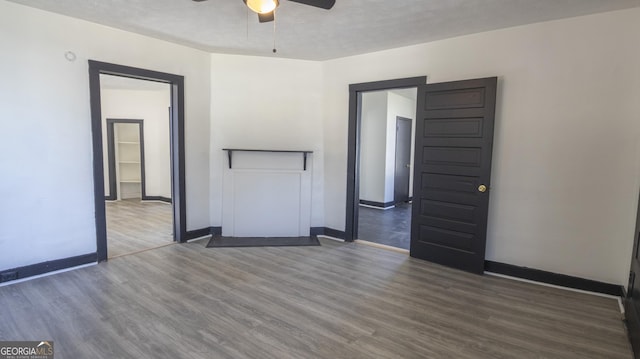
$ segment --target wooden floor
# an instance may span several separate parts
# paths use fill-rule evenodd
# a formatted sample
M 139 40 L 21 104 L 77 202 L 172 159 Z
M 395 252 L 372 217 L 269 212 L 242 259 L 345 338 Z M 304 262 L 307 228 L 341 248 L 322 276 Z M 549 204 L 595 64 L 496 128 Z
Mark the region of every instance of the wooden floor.
M 367 241 L 386 245 L 408 250 L 410 246 L 411 216 L 411 203 L 397 203 L 394 208 L 385 210 L 367 207 L 363 206 L 359 206 L 358 234 L 359 239 Z
M 205 240 L 186 244 L 176 244 L 117 258 L 101 264 L 0 288 L 0 340 L 54 340 L 56 358 L 449 358 L 632 358 L 616 300 L 529 284 L 496 277 L 472 275 L 411 258 L 403 254 L 355 243 L 341 243 L 324 240 L 321 247 L 204 248 Z
M 107 232 L 107 247 L 108 259 L 173 243 L 172 212 L 172 204 L 156 201 L 141 201 L 136 198 L 116 201 L 106 201 Z

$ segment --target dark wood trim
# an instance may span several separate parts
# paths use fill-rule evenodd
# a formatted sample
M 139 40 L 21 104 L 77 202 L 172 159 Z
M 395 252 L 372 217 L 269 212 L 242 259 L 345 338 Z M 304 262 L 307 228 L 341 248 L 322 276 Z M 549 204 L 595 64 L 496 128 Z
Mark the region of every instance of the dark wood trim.
M 211 234 L 211 230 L 208 226 L 207 228 L 203 228 L 194 230 L 188 230 L 186 234 L 187 241 L 188 240 L 189 240 L 207 236 Z
M 321 244 L 316 236 L 288 237 L 229 237 L 216 235 L 211 237 L 205 248 L 225 248 L 268 247 L 302 246 L 321 246 Z
M 147 196 L 145 195 L 141 198 L 144 202 L 145 200 L 152 201 L 160 201 L 168 203 L 172 203 L 172 199 L 167 197 L 161 196 Z
M 94 191 L 94 200 L 96 224 L 97 258 L 98 261 L 103 261 L 107 259 L 107 248 L 106 215 L 104 185 L 103 150 L 102 128 L 100 74 L 100 67 L 89 59 L 89 75 L 90 101 L 93 147 L 93 169 Z
M 204 228 L 193 230 L 191 230 L 187 231 L 186 236 L 187 240 L 190 240 L 211 235 L 221 235 L 222 233 L 222 227 L 206 227 L 208 228 Z
M 426 84 L 427 76 L 419 76 L 417 77 L 403 78 L 362 83 L 352 84 L 349 85 L 349 92 L 363 92 L 407 88 L 415 87 L 419 85 Z
M 105 74 L 158 82 L 166 83 L 171 85 L 171 138 L 172 190 L 174 222 L 174 240 L 181 242 L 186 242 L 186 199 L 185 176 L 185 152 L 184 129 L 185 114 L 184 103 L 184 77 L 179 75 L 97 61 L 89 60 L 89 76 L 90 100 L 93 142 L 94 201 L 95 205 L 97 252 L 97 261 L 103 261 L 107 259 L 107 242 L 104 183 L 102 123 L 100 92 L 100 74 Z
M 346 235 L 347 235 L 345 231 L 342 231 L 331 228 L 325 227 L 324 230 L 324 235 L 340 239 L 342 239 L 346 240 Z
M 347 160 L 347 196 L 346 201 L 345 240 L 352 241 L 357 238 L 358 220 L 359 186 L 358 187 L 359 177 L 360 127 L 360 110 L 363 92 L 416 87 L 420 85 L 426 84 L 427 76 L 414 77 L 354 84 L 349 85 L 348 137 Z
M 172 180 L 172 194 L 174 213 L 174 230 L 175 240 L 179 242 L 186 242 L 186 200 L 185 159 L 185 142 L 184 138 L 185 128 L 185 109 L 184 86 L 184 76 L 179 76 L 172 81 L 171 92 L 172 105 L 171 128 Z
M 522 267 L 498 262 L 489 261 L 485 261 L 485 271 L 538 282 L 587 291 L 606 294 L 615 296 L 624 297 L 624 287 L 619 285 L 602 282 L 550 272 L 526 267 Z
M 109 184 L 109 195 L 104 197 L 107 200 L 117 200 L 117 183 L 115 175 L 116 171 L 115 154 L 115 146 L 116 148 L 114 132 L 115 134 L 114 124 L 119 123 L 126 123 L 137 124 L 139 127 L 139 135 L 141 178 L 141 199 L 145 199 L 146 195 L 146 176 L 145 172 L 144 133 L 144 123 L 142 119 L 114 119 L 106 118 L 107 130 L 108 151 Z
M 393 201 L 384 203 L 380 202 L 371 201 L 365 200 L 360 199 L 359 202 L 361 204 L 370 206 L 377 207 L 384 209 L 384 208 L 388 208 L 395 205 L 398 202 Z
M 115 176 L 116 171 L 115 154 L 115 136 L 114 132 L 115 132 L 113 125 L 109 126 L 109 119 L 107 119 L 106 132 L 107 130 L 107 165 L 109 178 L 108 182 L 109 194 L 105 194 L 105 200 L 113 201 L 117 200 L 117 182 Z M 103 155 L 103 161 L 104 159 L 104 153 Z
M 222 227 L 211 227 L 192 230 L 187 231 L 187 240 L 203 237 L 209 235 L 222 235 Z M 325 235 L 341 239 L 345 239 L 345 232 L 326 227 L 310 227 L 310 235 L 313 236 L 321 235 Z
M 332 228 L 326 227 L 311 227 L 310 230 L 310 235 L 314 236 L 323 235 L 332 237 L 340 239 L 345 239 L 346 235 L 344 231 L 340 231 Z
M 4 282 L 8 281 L 21 279 L 46 273 L 59 270 L 86 264 L 97 262 L 97 253 L 90 253 L 82 255 L 66 258 L 43 262 L 35 264 L 4 270 L 0 274 L 0 282 Z
M 281 150 L 247 149 L 222 148 L 222 150 L 227 152 L 228 160 L 228 168 L 232 170 L 232 155 L 234 151 L 243 152 L 256 152 L 279 153 L 301 153 L 303 157 L 303 170 L 306 171 L 307 167 L 307 159 L 308 155 L 313 153 L 313 151 L 305 150 Z
M 347 189 L 346 208 L 345 231 L 345 240 L 352 241 L 357 238 L 358 221 L 359 217 L 358 207 L 356 204 L 359 200 L 359 176 L 360 174 L 359 165 L 361 121 L 361 113 L 362 93 L 352 89 L 350 85 L 349 98 L 348 135 L 347 164 Z
M 224 151 L 229 151 L 234 152 L 232 151 L 251 152 L 261 152 L 280 153 L 313 153 L 313 151 L 307 150 L 276 150 L 254 149 L 244 149 L 226 148 L 221 149 Z

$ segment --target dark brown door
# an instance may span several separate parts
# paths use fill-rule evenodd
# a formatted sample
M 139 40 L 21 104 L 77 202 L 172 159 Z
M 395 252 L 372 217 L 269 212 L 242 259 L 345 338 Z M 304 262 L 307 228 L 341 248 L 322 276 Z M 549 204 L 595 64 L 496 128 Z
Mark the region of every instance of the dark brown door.
M 398 116 L 396 119 L 396 137 L 395 160 L 394 193 L 394 203 L 409 202 L 409 183 L 411 172 L 410 161 L 412 144 L 411 140 L 412 120 Z
M 410 256 L 475 273 L 483 273 L 488 209 L 497 77 L 489 78 L 423 85 L 418 88 L 418 97 L 414 170 L 414 183 Z
M 625 317 L 629 336 L 633 349 L 635 357 L 640 359 L 640 280 L 638 276 L 640 273 L 640 250 L 639 246 L 640 228 L 640 198 L 639 203 L 634 241 L 629 279 L 627 290 L 627 296 L 625 299 Z

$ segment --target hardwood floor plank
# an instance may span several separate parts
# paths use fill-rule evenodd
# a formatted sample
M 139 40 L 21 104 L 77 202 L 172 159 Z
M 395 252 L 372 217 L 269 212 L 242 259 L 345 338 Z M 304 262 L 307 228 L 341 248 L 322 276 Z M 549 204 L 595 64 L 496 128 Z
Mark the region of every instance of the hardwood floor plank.
M 0 340 L 25 340 L 54 339 L 57 358 L 124 358 L 147 357 L 186 358 L 597 358 L 632 358 L 616 300 L 488 276 L 477 276 L 411 258 L 403 254 L 363 245 L 322 240 L 322 247 L 205 248 L 206 240 L 184 244 L 176 244 L 117 258 L 101 264 L 0 288 Z
M 408 250 L 410 246 L 410 238 L 411 210 L 412 204 L 408 203 L 397 203 L 394 208 L 385 210 L 363 206 L 359 206 L 358 210 L 359 214 L 358 225 L 358 238 L 362 240 Z
M 168 244 L 173 242 L 172 213 L 172 205 L 168 203 L 155 201 L 142 201 L 138 199 L 127 199 L 115 201 L 106 201 L 107 237 L 107 250 L 109 258 L 113 258 Z

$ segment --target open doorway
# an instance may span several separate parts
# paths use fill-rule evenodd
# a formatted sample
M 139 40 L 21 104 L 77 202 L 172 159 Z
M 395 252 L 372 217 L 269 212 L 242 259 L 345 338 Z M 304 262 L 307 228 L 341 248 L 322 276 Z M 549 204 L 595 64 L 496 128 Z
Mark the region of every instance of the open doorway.
M 170 121 L 171 92 L 169 84 L 102 74 L 100 74 L 103 138 L 107 139 L 103 146 L 103 159 L 104 163 L 108 258 L 112 258 L 170 244 L 173 240 L 171 185 Z
M 358 228 L 356 238 L 358 239 L 408 250 L 410 245 L 412 184 L 413 176 L 413 148 L 417 92 L 417 87 L 393 89 L 363 92 L 359 104 L 360 139 L 359 168 Z
M 350 85 L 348 166 L 347 175 L 346 240 L 360 239 L 409 250 L 410 236 L 413 155 L 412 151 L 415 132 L 416 90 L 418 86 L 426 83 L 426 76 L 357 84 Z M 406 152 L 407 148 L 409 152 L 409 163 L 403 163 Z M 407 129 L 411 140 L 406 143 Z M 396 109 L 401 102 L 403 110 Z M 403 177 L 408 178 L 409 183 L 405 184 Z
M 168 222 L 170 229 L 163 231 L 169 233 L 167 240 L 182 242 L 186 241 L 186 217 L 184 131 L 184 77 L 167 73 L 89 60 L 90 93 L 93 148 L 96 231 L 98 262 L 108 259 L 107 232 L 107 207 L 105 201 L 109 198 L 125 202 L 133 197 L 137 200 L 153 200 L 159 203 L 169 215 L 163 214 L 164 222 Z M 159 116 L 169 134 L 169 168 L 168 175 L 165 166 L 164 175 L 157 176 L 155 181 L 145 181 L 151 159 L 144 150 L 148 147 L 141 144 L 151 138 L 144 129 L 151 125 L 141 115 L 103 114 L 103 90 L 101 83 L 105 79 L 104 75 L 117 76 L 120 82 L 123 78 L 143 80 L 147 86 L 162 85 L 169 92 L 168 105 L 159 109 L 164 115 Z M 121 225 L 136 229 L 136 214 L 115 220 Z M 109 145 L 110 141 L 113 161 L 109 163 Z M 165 181 L 164 190 L 158 190 L 158 183 Z M 111 133 L 111 139 L 104 135 L 108 129 Z M 117 142 L 122 142 L 122 149 L 117 149 Z

